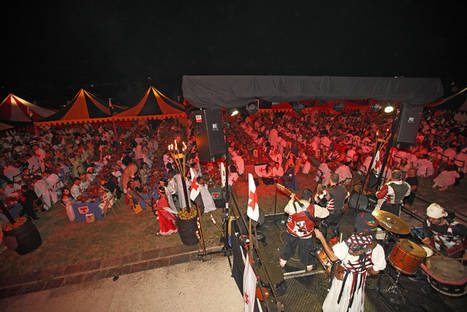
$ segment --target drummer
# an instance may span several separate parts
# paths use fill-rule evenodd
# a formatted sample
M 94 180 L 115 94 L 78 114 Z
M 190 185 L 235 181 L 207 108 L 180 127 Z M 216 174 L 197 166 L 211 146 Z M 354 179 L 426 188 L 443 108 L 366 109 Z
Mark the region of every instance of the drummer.
M 424 224 L 424 232 L 425 238 L 422 240 L 424 244 L 429 245 L 433 247 L 447 257 L 458 258 L 462 258 L 466 259 L 465 250 L 467 243 L 467 227 L 464 225 L 457 222 L 453 221 L 448 218 L 448 214 L 443 207 L 436 203 L 433 203 L 428 206 L 426 211 L 427 217 Z

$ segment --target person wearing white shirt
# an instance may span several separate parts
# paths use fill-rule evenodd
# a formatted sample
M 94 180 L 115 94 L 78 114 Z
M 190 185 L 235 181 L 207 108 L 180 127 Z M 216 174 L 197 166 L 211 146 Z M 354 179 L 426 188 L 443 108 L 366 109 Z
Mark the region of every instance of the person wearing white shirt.
M 41 171 L 44 172 L 45 170 L 45 159 L 46 155 L 45 151 L 38 146 L 39 145 L 34 145 L 33 148 L 33 150 L 36 156 L 38 157 L 40 164 Z
M 244 160 L 241 156 L 236 153 L 235 152 L 232 158 L 232 162 L 233 161 L 237 169 L 237 173 L 240 175 L 242 175 L 244 172 Z
M 323 234 L 317 229 L 314 230 L 316 238 L 321 242 L 324 250 L 332 262 L 342 261 L 340 265 L 343 270 L 342 275 L 336 274 L 332 282 L 332 285 L 324 301 L 322 308 L 323 312 L 343 311 L 356 312 L 364 311 L 364 292 L 366 277 L 369 275 L 374 275 L 385 269 L 386 265 L 386 261 L 384 249 L 381 245 L 377 244 L 376 240 L 371 233 L 377 228 L 378 223 L 374 217 L 368 213 L 357 214 L 355 223 L 356 231 L 347 240 L 337 244 L 331 248 L 328 244 Z
M 280 178 L 284 175 L 284 171 L 281 165 L 277 162 L 275 162 L 274 167 L 272 169 L 272 174 L 274 178 Z
M 352 174 L 350 169 L 347 165 L 343 164 L 339 164 L 341 165 L 334 171 L 339 175 L 339 183 L 343 183 L 345 184 L 351 180 L 352 178 Z
M 46 181 L 42 177 L 38 177 L 35 182 L 34 185 L 34 190 L 37 196 L 38 197 L 42 200 L 44 204 L 43 208 L 44 210 L 48 210 L 50 209 L 52 204 L 52 200 L 50 192 L 50 188 Z
M 72 186 L 70 190 L 70 193 L 74 200 L 77 200 L 80 195 L 82 194 L 81 190 L 79 186 L 81 182 L 82 181 L 78 178 L 75 178 L 74 180 L 74 184 Z
M 21 173 L 19 169 L 11 164 L 4 168 L 3 173 L 10 181 L 14 181 L 18 179 L 16 178 L 19 177 Z

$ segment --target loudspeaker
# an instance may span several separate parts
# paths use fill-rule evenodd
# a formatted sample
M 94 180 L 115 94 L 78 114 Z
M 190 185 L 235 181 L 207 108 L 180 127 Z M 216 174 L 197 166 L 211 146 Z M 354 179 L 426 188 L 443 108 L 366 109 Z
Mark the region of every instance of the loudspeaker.
M 423 110 L 423 106 L 410 106 L 403 102 L 401 111 L 399 115 L 399 124 L 396 130 L 396 136 L 395 147 L 402 149 L 411 149 L 415 145 L 417 133 L 422 116 Z
M 221 110 L 204 109 L 192 112 L 194 129 L 199 159 L 203 161 L 211 161 L 220 156 L 226 153 L 226 147 L 224 137 L 224 131 L 223 114 Z

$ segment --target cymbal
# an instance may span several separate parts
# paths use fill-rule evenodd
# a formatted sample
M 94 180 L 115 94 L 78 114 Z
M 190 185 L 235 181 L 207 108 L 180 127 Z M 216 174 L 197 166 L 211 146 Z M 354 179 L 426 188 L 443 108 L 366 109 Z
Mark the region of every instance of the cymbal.
M 405 235 L 410 233 L 410 227 L 404 220 L 397 216 L 389 212 L 381 210 L 372 211 L 372 215 L 377 219 L 379 224 L 385 229 L 391 232 L 398 234 Z

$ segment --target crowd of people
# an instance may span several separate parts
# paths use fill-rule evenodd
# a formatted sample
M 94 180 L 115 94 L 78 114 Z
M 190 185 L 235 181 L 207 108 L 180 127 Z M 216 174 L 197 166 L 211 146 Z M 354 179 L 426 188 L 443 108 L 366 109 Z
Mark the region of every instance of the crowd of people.
M 296 175 L 299 171 L 304 174 L 316 174 L 316 181 L 325 186 L 329 184 L 331 173 L 339 173 L 340 183 L 348 184 L 355 175 L 366 175 L 369 170 L 376 175 L 380 174 L 380 168 L 393 118 L 392 114 L 384 116 L 368 113 L 325 114 L 317 112 L 307 114 L 283 113 L 249 115 L 239 121 L 233 123 L 233 136 L 230 141 L 230 150 L 237 168 L 243 169 L 243 162 L 262 163 L 267 164 L 256 172 L 266 181 L 272 178 L 283 178 L 284 183 L 293 190 L 299 189 Z M 386 179 L 393 168 L 401 170 L 403 179 L 421 177 L 433 179 L 433 187 L 442 191 L 459 182 L 467 171 L 467 149 L 465 131 L 465 121 L 453 112 L 426 111 L 422 119 L 414 147 L 410 150 L 392 148 L 388 164 L 384 173 Z M 375 155 L 377 142 L 383 141 L 379 153 Z
M 364 281 L 367 274 L 375 274 L 386 266 L 383 249 L 366 234 L 376 224 L 371 216 L 363 214 L 357 217 L 356 226 L 357 230 L 344 245 L 328 246 L 326 236 L 328 232 L 335 236 L 338 231 L 345 199 L 349 195 L 347 187 L 356 175 L 362 177 L 369 173 L 390 180 L 375 194 L 382 202 L 380 208 L 399 216 L 402 200 L 411 207 L 418 184 L 417 177 L 431 178 L 434 187 L 442 191 L 459 182 L 467 171 L 467 149 L 465 132 L 466 120 L 454 112 L 425 111 L 421 122 L 414 147 L 410 150 L 392 148 L 385 172 L 380 172 L 382 156 L 386 151 L 393 116 L 359 111 L 342 114 L 331 114 L 316 111 L 302 114 L 290 112 L 248 115 L 232 120 L 228 144 L 230 160 L 226 165 L 228 172 L 228 184 L 232 186 L 245 173 L 247 165 L 254 165 L 256 174 L 267 186 L 278 180 L 292 191 L 300 190 L 297 174 L 313 175 L 321 188 L 315 194 L 309 189 L 304 189 L 300 201 L 292 197 L 284 210 L 289 215 L 286 237 L 279 261 L 282 268 L 293 255 L 298 244 L 300 259 L 310 271 L 314 268 L 314 260 L 310 255 L 314 247 L 310 238 L 314 236 L 322 243 L 331 260 L 342 259 L 347 274 L 344 278 L 360 279 L 361 288 L 342 291 L 344 284 L 334 283 L 322 309 L 327 310 L 342 300 L 351 306 L 362 308 Z M 61 204 L 69 220 L 74 221 L 73 203 L 99 201 L 103 215 L 113 202 L 123 196 L 134 210 L 152 208 L 159 221 L 158 235 L 169 235 L 177 232 L 175 217 L 187 204 L 191 181 L 197 179 L 199 194 L 193 199 L 200 207 L 203 214 L 217 208 L 209 189 L 223 186 L 222 161 L 203 163 L 198 158 L 194 131 L 190 120 L 186 126 L 174 118 L 155 122 L 141 121 L 114 124 L 96 124 L 88 123 L 41 128 L 35 130 L 19 129 L 4 132 L 0 139 L 0 202 L 13 218 L 24 215 L 38 220 L 38 213 L 47 211 L 57 204 Z M 465 228 L 445 221 L 447 214 L 442 207 L 436 204 L 429 206 L 425 228 L 426 240 L 434 239 L 435 246 L 442 246 L 450 230 L 457 229 L 455 234 L 465 240 Z M 177 170 L 168 146 L 177 142 L 186 149 L 189 175 L 183 178 Z M 327 220 L 317 229 L 315 218 Z M 458 243 L 455 250 L 450 244 L 447 248 L 459 256 Z M 7 216 L 0 214 L 1 223 L 9 222 Z
M 115 126 L 111 123 L 103 124 L 88 123 L 67 125 L 33 129 L 20 128 L 3 133 L 0 143 L 1 152 L 0 171 L 1 188 L 0 199 L 13 218 L 24 215 L 38 220 L 40 212 L 47 212 L 53 205 L 61 204 L 66 210 L 68 217 L 72 222 L 74 218 L 71 205 L 76 202 L 99 201 L 103 210 L 124 194 L 130 191 L 134 199 L 144 206 L 149 200 L 151 206 L 160 209 L 163 202 L 155 203 L 163 195 L 165 190 L 158 187 L 164 184 L 171 172 L 165 161 L 167 157 L 167 145 L 176 138 L 181 142 L 185 135 L 184 125 L 174 118 L 161 121 L 153 122 L 130 122 L 120 123 Z M 0 214 L 3 223 L 8 222 L 7 216 Z
M 38 133 L 22 129 L 12 130 L 3 134 L 0 144 L 2 157 L 0 164 L 2 202 L 14 213 L 26 214 L 37 219 L 37 207 L 46 212 L 54 203 L 61 202 L 69 209 L 70 201 L 85 201 L 102 186 L 108 191 L 106 198 L 113 200 L 116 194 L 125 193 L 129 185 L 133 199 L 146 208 L 147 200 L 158 199 L 159 193 L 156 186 L 161 184 L 174 194 L 174 188 L 180 190 L 180 182 L 172 165 L 173 161 L 166 148 L 171 141 L 184 139 L 185 125 L 173 119 L 166 119 L 158 125 L 145 122 L 118 124 L 118 140 L 116 140 L 116 128 L 111 124 L 93 124 L 89 123 L 40 128 Z M 292 190 L 299 190 L 296 174 L 314 174 L 317 181 L 324 186 L 329 185 L 332 172 L 339 174 L 339 184 L 348 184 L 355 175 L 364 175 L 370 170 L 377 175 L 381 160 L 375 158 L 375 147 L 378 141 L 387 139 L 393 116 L 356 112 L 341 114 L 331 114 L 316 111 L 304 114 L 284 113 L 247 115 L 232 122 L 229 140 L 230 162 L 227 166 L 230 186 L 245 172 L 245 164 L 265 164 L 255 171 L 265 184 L 271 184 L 279 179 Z M 418 182 L 416 177 L 427 177 L 433 179 L 433 186 L 442 190 L 457 183 L 467 171 L 467 151 L 464 119 L 451 112 L 426 111 L 421 121 L 414 148 L 410 150 L 392 149 L 386 173 L 396 168 L 401 170 L 403 179 L 408 181 L 412 188 L 412 201 Z M 207 177 L 207 186 L 219 185 L 219 168 L 215 166 L 200 166 L 197 157 L 193 130 L 190 125 L 187 143 L 192 151 L 189 162 L 195 164 L 196 172 Z M 177 210 L 171 197 L 168 202 L 173 211 Z M 129 179 L 136 176 L 137 180 L 129 184 Z M 61 200 L 65 192 L 65 201 Z

